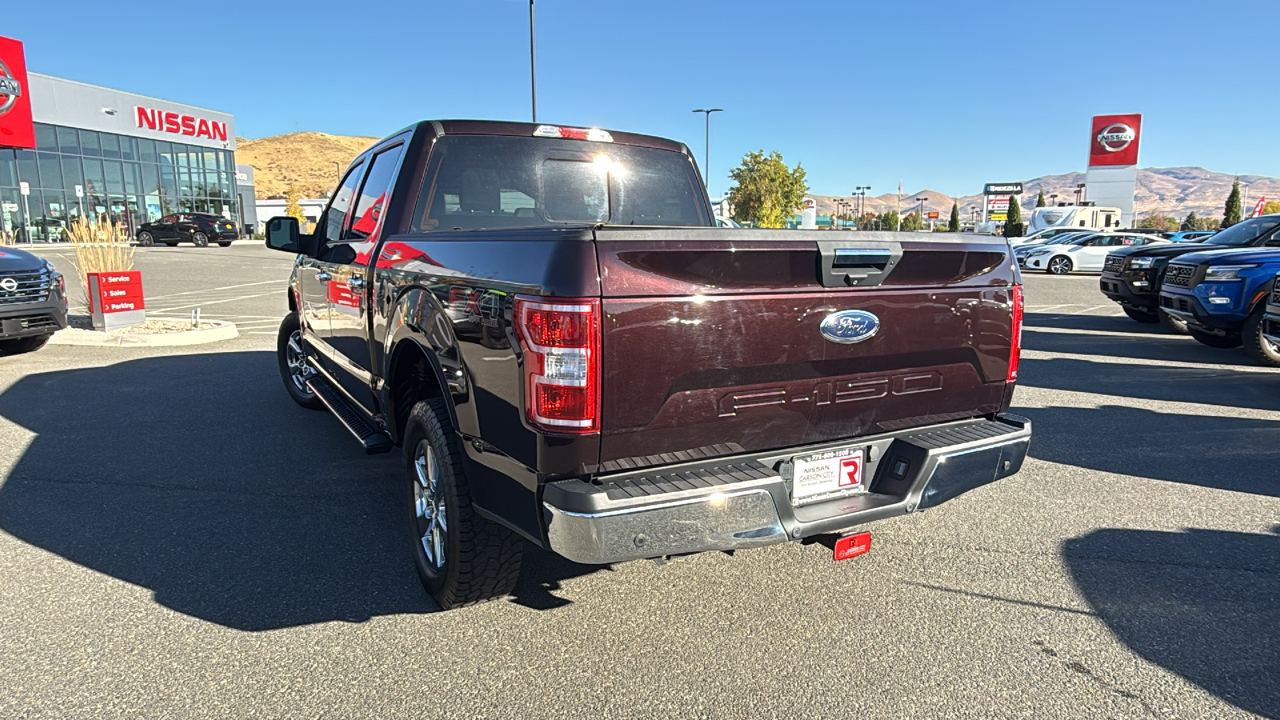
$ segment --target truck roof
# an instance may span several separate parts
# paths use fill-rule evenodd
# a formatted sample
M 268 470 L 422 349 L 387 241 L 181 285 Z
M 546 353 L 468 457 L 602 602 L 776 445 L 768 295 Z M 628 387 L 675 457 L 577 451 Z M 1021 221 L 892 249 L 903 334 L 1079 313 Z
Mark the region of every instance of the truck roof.
M 592 126 L 580 125 L 464 119 L 443 119 L 441 120 L 425 120 L 416 124 L 415 128 L 425 130 L 429 128 L 437 135 L 492 135 L 532 137 L 540 127 L 569 128 L 588 130 Z M 689 154 L 686 144 L 660 137 L 599 128 L 609 133 L 613 143 L 664 150 Z

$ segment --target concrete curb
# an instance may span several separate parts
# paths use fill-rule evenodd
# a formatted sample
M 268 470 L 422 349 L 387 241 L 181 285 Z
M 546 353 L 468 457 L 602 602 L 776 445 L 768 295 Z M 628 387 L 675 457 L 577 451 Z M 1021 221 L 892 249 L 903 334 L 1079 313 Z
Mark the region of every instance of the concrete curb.
M 126 334 L 69 328 L 56 332 L 48 342 L 52 345 L 97 346 L 129 346 L 133 347 L 146 346 L 181 346 L 208 343 L 236 338 L 239 334 L 235 324 L 227 321 L 213 320 L 201 320 L 214 323 L 216 327 L 172 333 L 152 334 Z

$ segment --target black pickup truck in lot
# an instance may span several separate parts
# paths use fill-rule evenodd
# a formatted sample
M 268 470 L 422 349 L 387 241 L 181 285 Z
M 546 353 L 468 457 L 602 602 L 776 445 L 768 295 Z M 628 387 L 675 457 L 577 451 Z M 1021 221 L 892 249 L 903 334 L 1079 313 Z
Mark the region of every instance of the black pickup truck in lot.
M 1204 242 L 1192 242 L 1124 248 L 1107 255 L 1099 283 L 1100 289 L 1105 296 L 1119 304 L 1124 312 L 1133 320 L 1144 323 L 1163 323 L 1166 329 L 1181 334 L 1189 333 L 1185 321 L 1176 316 L 1160 312 L 1160 292 L 1167 268 L 1171 260 L 1190 253 L 1229 248 L 1246 248 L 1268 246 L 1280 246 L 1280 216 L 1272 215 L 1249 219 L 1211 236 Z
M 267 246 L 297 254 L 278 342 L 280 372 L 290 396 L 303 407 L 331 410 L 370 454 L 404 448 L 405 513 L 417 569 L 425 587 L 444 609 L 504 595 L 514 586 L 526 540 L 576 562 L 596 564 L 749 548 L 808 537 L 835 540 L 837 558 L 857 554 L 867 547 L 848 532 L 871 521 L 929 508 L 1020 470 L 1031 437 L 1030 421 L 1007 413 L 1017 377 L 1023 308 L 1021 279 L 1002 238 L 958 234 L 832 233 L 717 228 L 694 162 L 685 145 L 656 137 L 600 130 L 505 122 L 426 121 L 394 134 L 362 153 L 348 169 L 312 235 L 300 235 L 296 220 L 275 217 L 266 225 Z
M 67 326 L 67 303 L 63 276 L 46 260 L 28 252 L 11 247 L 0 246 L 0 354 L 14 354 L 34 351 L 44 346 L 55 332 Z

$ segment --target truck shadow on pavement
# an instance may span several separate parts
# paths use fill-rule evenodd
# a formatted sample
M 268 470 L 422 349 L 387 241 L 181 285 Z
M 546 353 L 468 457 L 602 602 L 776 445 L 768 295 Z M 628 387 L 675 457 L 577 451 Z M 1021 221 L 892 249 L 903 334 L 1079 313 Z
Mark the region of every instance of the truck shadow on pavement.
M 1035 427 L 1029 455 L 1041 460 L 1108 472 L 1276 497 L 1280 497 L 1280 479 L 1275 470 L 1280 461 L 1280 422 L 1231 412 L 1233 408 L 1280 410 L 1280 375 L 1109 364 L 1075 360 L 1023 360 L 1021 382 L 1028 387 L 1098 393 L 1114 396 L 1113 401 L 1098 408 L 1057 406 L 1019 408 L 1016 394 L 1013 410 L 1031 417 Z M 1227 415 L 1164 412 L 1119 404 L 1129 397 L 1227 407 Z
M 1184 678 L 1229 703 L 1265 717 L 1280 717 L 1280 625 L 1276 621 L 1276 602 L 1280 595 L 1280 535 L 1193 529 L 1182 532 L 1117 529 L 1103 529 L 1063 543 L 1063 558 L 1081 593 L 1112 632 L 1138 655 Z
M 0 415 L 37 434 L 7 478 L 0 478 L 0 530 L 92 570 L 153 590 L 155 601 L 178 612 L 236 629 L 255 631 L 337 620 L 360 622 L 379 615 L 431 612 L 438 609 L 421 588 L 413 566 L 401 495 L 399 452 L 368 458 L 333 417 L 294 406 L 281 389 L 274 352 L 240 352 L 150 357 L 106 366 L 28 375 L 0 394 Z M 562 561 L 530 546 L 515 602 L 534 608 L 552 608 L 564 603 L 550 593 L 564 579 L 599 569 Z

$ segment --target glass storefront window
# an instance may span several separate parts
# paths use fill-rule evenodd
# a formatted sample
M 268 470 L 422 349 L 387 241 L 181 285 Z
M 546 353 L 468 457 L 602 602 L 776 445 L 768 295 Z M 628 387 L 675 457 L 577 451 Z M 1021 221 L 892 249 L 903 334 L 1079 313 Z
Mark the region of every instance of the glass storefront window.
M 148 139 L 141 139 L 137 139 L 138 151 L 138 156 L 141 161 L 146 162 L 156 162 L 157 160 L 155 141 Z
M 15 156 L 13 150 L 0 149 L 0 186 L 17 187 L 18 182 L 17 175 L 17 169 Z
M 120 149 L 119 136 L 109 133 L 101 133 L 102 157 L 108 159 L 120 159 Z
M 67 156 L 64 155 L 61 160 L 63 179 L 63 189 L 70 192 L 74 192 L 76 185 L 81 185 L 83 190 L 84 180 L 81 165 L 81 161 L 79 157 Z
M 143 181 L 142 189 L 145 194 L 155 194 L 159 192 L 160 186 L 159 174 L 157 166 L 150 164 L 142 164 Z
M 99 135 L 96 131 L 81 130 L 79 133 L 82 152 L 84 156 L 101 156 L 101 145 Z
M 51 151 L 56 152 L 58 148 L 56 132 L 53 126 L 41 123 L 35 123 L 34 126 L 37 150 Z
M 38 221 L 43 231 L 43 239 L 49 242 L 57 242 L 63 240 L 63 234 L 68 218 L 68 210 L 64 192 L 45 189 L 42 193 L 42 206 Z M 37 211 L 33 205 L 32 210 L 34 216 Z
M 105 177 L 103 171 L 102 160 L 86 158 L 82 161 L 84 165 L 86 205 L 93 204 L 100 204 L 99 197 L 105 190 Z M 88 213 L 96 217 L 98 212 Z
M 60 160 L 58 155 L 54 153 L 44 152 L 38 153 L 38 163 L 40 168 L 41 182 L 41 186 L 50 189 L 62 189 L 63 181 Z
M 120 136 L 120 145 L 121 159 L 126 160 L 138 160 L 137 139 L 132 137 Z
M 60 151 L 65 154 L 77 155 L 81 154 L 79 139 L 77 130 L 73 128 L 59 127 L 57 129 L 58 144 Z
M 20 182 L 26 182 L 33 188 L 40 187 L 36 156 L 35 152 L 28 150 L 16 150 L 18 174 L 18 178 Z
M 140 192 L 141 178 L 140 168 L 137 163 L 126 162 L 123 167 L 125 192 L 131 194 Z
M 104 164 L 106 185 L 107 192 L 111 194 L 124 194 L 124 187 L 122 165 L 119 161 L 108 160 L 104 160 Z

